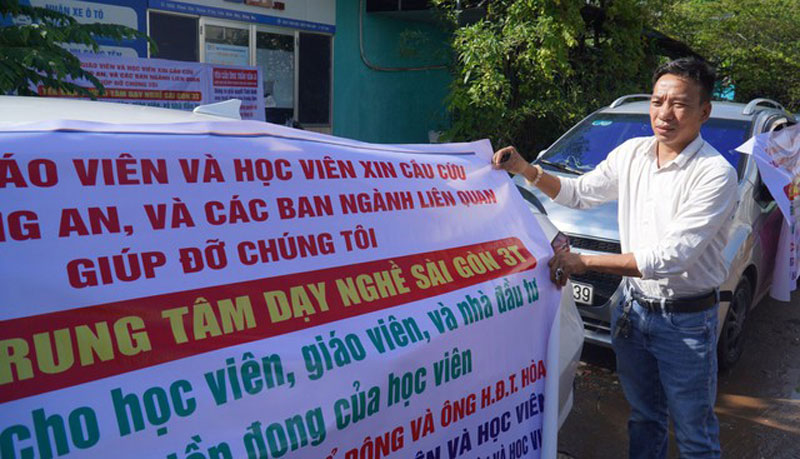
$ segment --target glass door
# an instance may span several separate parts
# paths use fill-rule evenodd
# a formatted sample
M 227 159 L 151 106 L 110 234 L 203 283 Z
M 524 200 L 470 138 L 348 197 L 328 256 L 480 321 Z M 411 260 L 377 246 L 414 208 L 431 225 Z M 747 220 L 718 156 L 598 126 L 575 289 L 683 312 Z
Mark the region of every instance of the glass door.
M 295 34 L 290 31 L 281 31 L 259 27 L 256 32 L 255 49 L 255 63 L 261 69 L 262 83 L 265 98 L 266 120 L 273 123 L 286 124 L 288 120 L 296 119 L 295 112 L 296 70 L 295 61 Z
M 250 64 L 250 29 L 248 25 L 224 21 L 212 20 L 205 18 L 201 18 L 201 61 L 212 64 L 246 66 Z

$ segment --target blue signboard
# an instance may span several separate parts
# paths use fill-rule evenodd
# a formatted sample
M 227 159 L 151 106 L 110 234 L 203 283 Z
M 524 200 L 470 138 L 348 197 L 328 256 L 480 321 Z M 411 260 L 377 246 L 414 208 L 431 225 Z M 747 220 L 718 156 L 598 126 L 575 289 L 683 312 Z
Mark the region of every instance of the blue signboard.
M 169 0 L 149 0 L 149 7 L 153 9 L 177 12 L 181 13 L 247 22 L 278 26 L 317 32 L 334 33 L 336 29 L 334 25 L 313 22 L 293 19 L 289 19 L 241 11 L 180 2 Z
M 143 33 L 147 31 L 146 18 L 147 0 L 20 0 L 20 4 L 44 8 L 66 14 L 72 17 L 80 23 L 94 23 L 124 25 Z M 123 41 L 98 38 L 97 42 L 102 48 L 102 54 L 112 56 L 147 57 L 147 44 L 144 39 Z M 88 51 L 88 49 L 68 46 L 71 51 Z

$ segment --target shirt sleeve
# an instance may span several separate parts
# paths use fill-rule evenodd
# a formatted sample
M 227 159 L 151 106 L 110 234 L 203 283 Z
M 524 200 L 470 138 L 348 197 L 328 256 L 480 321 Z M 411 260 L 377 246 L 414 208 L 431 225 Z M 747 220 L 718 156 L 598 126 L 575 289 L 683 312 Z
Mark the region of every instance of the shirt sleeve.
M 707 173 L 691 192 L 691 198 L 670 223 L 662 239 L 654 246 L 632 251 L 643 280 L 679 275 L 686 271 L 688 267 L 694 264 L 730 216 L 735 206 L 737 197 L 737 183 L 736 174 L 733 168 L 717 168 Z
M 630 140 L 617 147 L 591 171 L 584 174 L 577 178 L 559 177 L 561 188 L 554 201 L 559 204 L 570 208 L 585 209 L 618 199 L 619 157 L 631 148 Z

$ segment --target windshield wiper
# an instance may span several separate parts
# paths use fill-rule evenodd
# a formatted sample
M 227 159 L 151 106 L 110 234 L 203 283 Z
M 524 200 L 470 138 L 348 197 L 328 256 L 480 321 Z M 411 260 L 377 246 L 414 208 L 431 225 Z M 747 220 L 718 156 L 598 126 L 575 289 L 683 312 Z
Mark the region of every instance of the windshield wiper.
M 562 164 L 553 162 L 546 160 L 541 159 L 536 162 L 541 164 L 555 169 L 559 171 L 564 172 L 570 173 L 576 175 L 583 175 L 585 171 L 581 171 Z

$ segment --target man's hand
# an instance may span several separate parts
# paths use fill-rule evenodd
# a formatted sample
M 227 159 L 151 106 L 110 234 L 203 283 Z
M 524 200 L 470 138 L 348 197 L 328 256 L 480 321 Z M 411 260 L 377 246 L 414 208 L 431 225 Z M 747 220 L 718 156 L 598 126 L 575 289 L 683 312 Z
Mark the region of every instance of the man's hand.
M 522 174 L 530 165 L 519 153 L 514 146 L 510 146 L 501 149 L 495 152 L 492 159 L 493 168 L 504 170 L 513 174 Z
M 569 252 L 561 252 L 554 255 L 549 264 L 551 281 L 560 287 L 564 286 L 569 278 L 574 274 L 583 274 L 587 269 L 586 263 L 580 254 Z

